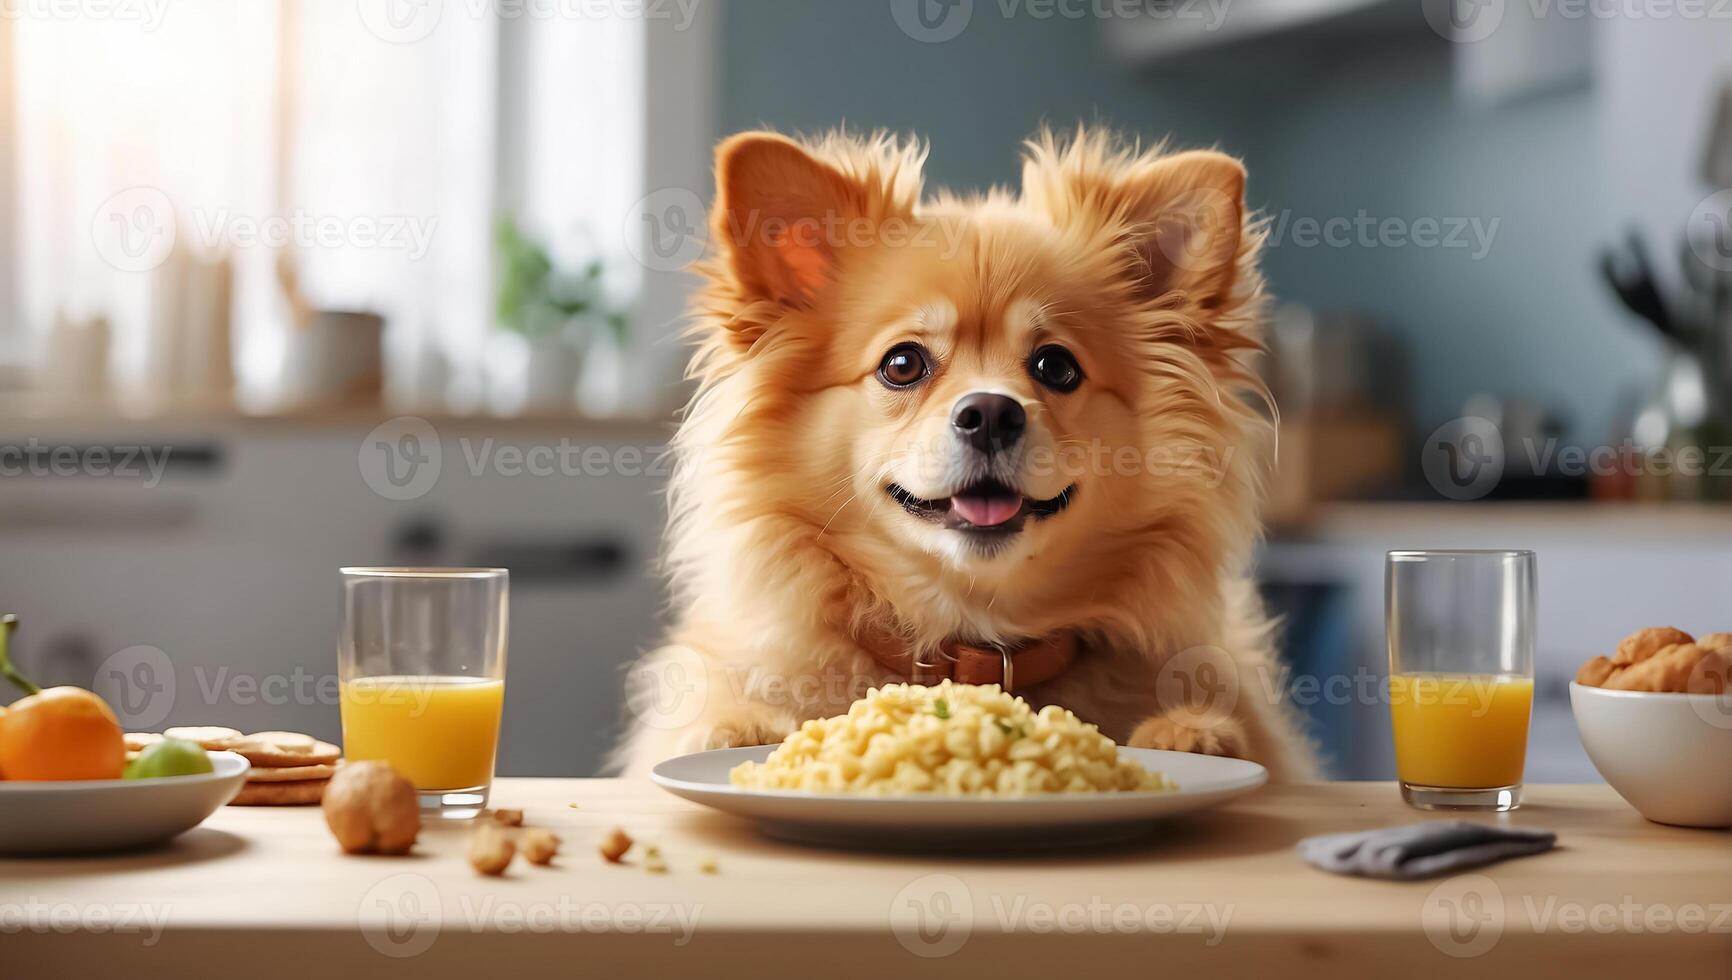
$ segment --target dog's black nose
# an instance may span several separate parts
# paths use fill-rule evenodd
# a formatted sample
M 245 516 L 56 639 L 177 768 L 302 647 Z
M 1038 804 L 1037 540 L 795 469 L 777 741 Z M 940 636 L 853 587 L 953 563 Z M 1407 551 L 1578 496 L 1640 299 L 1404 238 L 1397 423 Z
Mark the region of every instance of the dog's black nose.
M 1019 402 L 1005 395 L 983 392 L 975 392 L 964 396 L 955 403 L 951 417 L 952 425 L 958 435 L 973 448 L 986 453 L 1007 449 L 1019 443 L 1026 426 L 1026 414 Z

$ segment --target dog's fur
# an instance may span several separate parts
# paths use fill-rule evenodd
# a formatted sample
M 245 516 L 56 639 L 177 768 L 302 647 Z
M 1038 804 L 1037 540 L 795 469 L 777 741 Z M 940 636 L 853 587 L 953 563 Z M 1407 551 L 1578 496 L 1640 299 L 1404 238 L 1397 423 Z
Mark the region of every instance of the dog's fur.
M 634 720 L 615 764 L 634 773 L 678 752 L 778 741 L 805 720 L 841 713 L 870 686 L 900 680 L 865 650 L 875 637 L 892 637 L 929 661 L 948 638 L 994 643 L 1075 631 L 1085 652 L 1065 674 L 1020 694 L 1036 706 L 1059 703 L 1122 743 L 1250 757 L 1287 781 L 1315 776 L 1314 754 L 1283 702 L 1268 621 L 1247 569 L 1259 531 L 1257 507 L 1273 440 L 1266 395 L 1246 359 L 1261 348 L 1260 225 L 1245 214 L 1243 167 L 1223 153 L 1143 151 L 1086 128 L 1065 140 L 1046 134 L 1027 143 L 1021 191 L 922 200 L 921 144 L 837 134 L 804 143 L 761 131 L 734 136 L 719 146 L 711 254 L 695 304 L 697 392 L 675 443 L 669 559 L 677 618 L 669 643 L 633 668 Z M 1064 510 L 987 541 L 908 512 L 886 493 L 893 483 L 921 498 L 947 498 L 966 466 L 948 429 L 953 404 L 971 390 L 1009 394 L 1026 408 L 1026 444 L 997 471 L 1028 498 L 1067 501 Z M 892 390 L 876 376 L 886 350 L 915 339 L 932 352 L 933 375 L 912 389 Z M 1031 351 L 1058 342 L 1074 353 L 1087 380 L 1061 395 L 1030 377 Z

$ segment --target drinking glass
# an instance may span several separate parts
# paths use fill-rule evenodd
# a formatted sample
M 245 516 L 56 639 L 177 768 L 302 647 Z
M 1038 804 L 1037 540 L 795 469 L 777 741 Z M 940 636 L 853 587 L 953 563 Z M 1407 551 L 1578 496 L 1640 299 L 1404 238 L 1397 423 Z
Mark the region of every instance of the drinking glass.
M 1404 801 L 1423 809 L 1510 810 L 1520 805 L 1533 687 L 1534 614 L 1537 577 L 1535 553 L 1521 550 L 1389 551 L 1386 564 L 1386 619 L 1390 677 L 1389 693 L 1398 776 Z
M 478 816 L 487 805 L 494 767 L 503 703 L 508 619 L 508 571 L 494 568 L 424 568 L 352 567 L 341 569 L 343 613 L 338 652 L 341 714 L 346 756 L 350 761 L 380 759 L 390 763 L 416 786 L 424 814 L 446 819 Z

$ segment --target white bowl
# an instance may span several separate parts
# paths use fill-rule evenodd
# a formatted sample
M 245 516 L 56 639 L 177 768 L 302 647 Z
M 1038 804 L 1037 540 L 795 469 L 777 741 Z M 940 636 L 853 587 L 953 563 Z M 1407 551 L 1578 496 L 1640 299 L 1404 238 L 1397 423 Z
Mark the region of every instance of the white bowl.
M 1732 826 L 1732 696 L 1618 691 L 1570 683 L 1572 708 L 1581 741 L 1597 770 L 1621 796 L 1650 821 L 1681 826 L 1722 828 Z
M 0 781 L 0 853 L 17 855 L 91 853 L 142 847 L 161 843 L 197 825 L 236 796 L 245 782 L 251 763 L 233 752 L 210 752 L 214 773 L 132 780 L 46 781 Z

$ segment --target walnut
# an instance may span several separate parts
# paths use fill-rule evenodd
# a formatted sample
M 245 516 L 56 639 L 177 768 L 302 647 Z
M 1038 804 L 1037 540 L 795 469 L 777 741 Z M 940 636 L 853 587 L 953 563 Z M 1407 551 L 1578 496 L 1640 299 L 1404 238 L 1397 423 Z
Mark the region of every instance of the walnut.
M 519 848 L 526 859 L 534 865 L 548 865 L 560 849 L 561 840 L 558 836 L 543 828 L 530 828 L 521 835 L 519 842 Z
M 491 812 L 492 819 L 497 823 L 503 826 L 518 827 L 523 825 L 524 815 L 522 809 L 496 809 Z
M 327 824 L 344 851 L 353 854 L 373 853 L 400 855 L 408 853 L 416 841 L 420 827 L 418 795 L 412 783 L 384 761 L 371 760 L 346 764 L 335 772 L 323 794 L 322 807 Z
M 1694 643 L 1692 635 L 1672 627 L 1650 627 L 1631 634 L 1620 643 L 1612 659 L 1618 666 L 1625 667 L 1647 660 L 1661 650 L 1669 646 Z
M 600 846 L 600 853 L 609 863 L 620 863 L 633 844 L 633 839 L 620 828 L 616 827 L 610 833 Z
M 1604 656 L 1597 656 L 1583 665 L 1578 671 L 1575 677 L 1576 682 L 1584 686 L 1601 687 L 1621 668 L 1608 658 Z
M 481 874 L 498 877 L 503 874 L 513 859 L 516 849 L 508 833 L 496 823 L 479 821 L 471 837 L 469 856 L 470 863 Z
M 1657 692 L 1684 692 L 1692 672 L 1703 658 L 1711 654 L 1693 643 L 1680 643 L 1667 646 L 1638 662 L 1623 669 L 1606 682 L 1605 688 L 1615 690 Z

